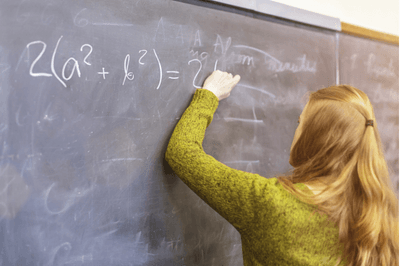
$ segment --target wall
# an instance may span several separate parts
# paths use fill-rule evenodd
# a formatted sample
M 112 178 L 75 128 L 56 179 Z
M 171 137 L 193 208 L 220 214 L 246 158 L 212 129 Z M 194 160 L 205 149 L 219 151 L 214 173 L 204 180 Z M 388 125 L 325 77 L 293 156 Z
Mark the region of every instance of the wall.
M 276 0 L 272 2 L 276 2 L 328 16 L 339 18 L 340 21 L 378 31 L 399 36 L 399 1 L 397 0 L 372 1 L 358 0 L 317 0 L 319 1 L 311 0 L 304 0 L 300 1 L 296 0 Z

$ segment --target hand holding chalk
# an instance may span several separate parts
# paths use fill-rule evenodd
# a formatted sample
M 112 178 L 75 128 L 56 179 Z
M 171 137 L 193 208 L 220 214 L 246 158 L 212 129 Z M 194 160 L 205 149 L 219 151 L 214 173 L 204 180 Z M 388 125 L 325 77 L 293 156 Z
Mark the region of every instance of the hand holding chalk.
M 240 76 L 238 75 L 237 74 L 234 78 L 230 73 L 219 71 L 221 70 L 216 70 L 205 80 L 203 88 L 212 91 L 217 97 L 220 100 L 224 99 L 230 96 L 230 93 L 233 88 L 240 80 Z

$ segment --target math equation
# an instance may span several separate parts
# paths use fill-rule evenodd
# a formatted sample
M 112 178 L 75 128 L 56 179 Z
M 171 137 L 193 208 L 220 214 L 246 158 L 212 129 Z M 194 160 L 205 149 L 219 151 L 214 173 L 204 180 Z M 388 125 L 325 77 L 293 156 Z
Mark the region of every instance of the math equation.
M 70 80 L 75 74 L 80 78 L 82 74 L 80 69 L 82 64 L 89 66 L 92 66 L 90 58 L 93 51 L 92 45 L 85 43 L 80 48 L 80 52 L 84 53 L 84 58 L 81 62 L 73 57 L 68 58 L 63 64 L 61 72 L 57 73 L 55 69 L 55 61 L 57 58 L 57 50 L 59 45 L 62 40 L 63 36 L 61 36 L 53 49 L 50 62 L 48 64 L 49 72 L 39 72 L 35 69 L 35 65 L 41 60 L 43 55 L 46 51 L 47 47 L 46 43 L 40 40 L 33 41 L 27 44 L 26 48 L 21 56 L 22 57 L 31 46 L 38 46 L 41 50 L 39 53 L 29 66 L 29 74 L 33 77 L 51 77 L 55 78 L 65 87 L 67 87 L 66 81 Z M 143 50 L 138 50 L 139 58 L 136 63 L 141 65 L 145 65 L 143 59 L 147 56 L 154 56 L 157 61 L 159 70 L 159 81 L 155 89 L 159 89 L 163 79 L 163 75 L 168 77 L 168 79 L 175 80 L 179 79 L 180 72 L 176 69 L 163 71 L 162 63 L 155 49 L 148 50 L 142 49 Z M 121 85 L 125 85 L 129 81 L 133 81 L 135 78 L 135 74 L 130 70 L 131 60 L 130 54 L 126 54 L 126 55 L 122 62 L 124 71 L 121 76 Z M 203 66 L 202 61 L 196 58 L 188 61 L 187 65 L 197 64 L 198 68 L 197 72 L 193 79 L 193 87 L 200 88 L 202 87 L 195 85 L 195 81 Z M 102 66 L 100 66 L 97 73 L 101 78 L 105 80 L 111 71 Z M 217 68 L 218 60 L 215 60 L 214 71 Z M 199 58 L 204 59 L 206 53 L 202 53 Z
M 29 63 L 29 74 L 33 77 L 41 77 L 54 78 L 58 80 L 62 86 L 67 87 L 66 82 L 76 75 L 80 78 L 82 76 L 81 67 L 83 64 L 87 66 L 93 67 L 100 79 L 104 80 L 114 71 L 102 65 L 92 65 L 91 56 L 93 49 L 92 45 L 84 42 L 80 47 L 80 52 L 84 57 L 81 61 L 73 57 L 69 57 L 65 62 L 61 62 L 62 66 L 61 71 L 57 72 L 55 68 L 55 61 L 60 64 L 57 51 L 63 36 L 60 36 L 57 42 L 50 52 L 52 57 L 46 63 L 48 70 L 45 72 L 39 72 L 36 66 L 38 62 L 46 61 L 43 56 L 45 53 L 49 53 L 46 42 L 40 40 L 36 40 L 28 43 L 21 55 L 17 67 L 27 52 L 29 58 L 29 49 L 34 46 L 36 50 L 41 51 L 35 57 L 33 61 Z M 226 42 L 223 42 L 221 36 L 217 35 L 217 39 L 214 45 L 214 52 L 220 47 L 222 56 L 212 62 L 214 66 L 213 69 L 217 70 L 219 60 L 230 64 L 239 64 L 255 69 L 257 60 L 262 63 L 266 69 L 276 73 L 288 71 L 293 73 L 302 72 L 316 72 L 316 62 L 312 62 L 306 58 L 305 54 L 294 61 L 298 62 L 283 62 L 266 52 L 256 48 L 244 45 L 231 45 L 231 38 L 229 37 Z M 138 56 L 138 60 L 132 61 L 129 52 L 121 59 L 121 66 L 123 65 L 120 82 L 123 86 L 129 82 L 134 81 L 135 77 L 132 64 L 146 65 L 144 59 L 149 56 L 154 57 L 158 64 L 158 73 L 159 71 L 158 83 L 155 89 L 160 89 L 164 77 L 173 80 L 178 80 L 181 73 L 176 69 L 163 69 L 163 63 L 155 49 L 138 49 L 136 56 Z M 209 53 L 205 52 L 200 53 L 191 49 L 190 53 L 193 58 L 187 61 L 187 65 L 194 65 L 197 70 L 192 82 L 195 88 L 202 88 L 195 84 L 199 74 L 203 67 L 202 61 L 209 57 Z M 261 58 L 231 51 L 228 55 L 228 50 L 230 47 L 248 51 L 259 54 Z

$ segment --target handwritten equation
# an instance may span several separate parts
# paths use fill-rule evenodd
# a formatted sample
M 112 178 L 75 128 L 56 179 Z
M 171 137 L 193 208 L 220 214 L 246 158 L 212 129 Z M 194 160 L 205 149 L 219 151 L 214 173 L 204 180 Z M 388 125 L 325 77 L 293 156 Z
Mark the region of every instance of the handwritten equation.
M 75 73 L 78 77 L 82 76 L 80 64 L 85 64 L 89 66 L 93 66 L 89 59 L 93 51 L 92 45 L 88 44 L 84 44 L 80 47 L 80 51 L 86 53 L 82 63 L 73 57 L 68 58 L 63 65 L 61 73 L 57 73 L 55 69 L 55 61 L 59 44 L 63 37 L 62 35 L 58 40 L 53 50 L 49 66 L 50 70 L 48 73 L 35 71 L 35 66 L 42 57 L 47 48 L 47 44 L 40 40 L 38 40 L 28 43 L 26 47 L 28 49 L 35 44 L 41 46 L 41 51 L 32 62 L 29 69 L 29 74 L 33 77 L 54 77 L 65 87 L 67 87 L 66 82 L 72 78 Z M 130 61 L 131 59 L 130 54 L 126 54 L 123 64 L 124 68 L 124 75 L 122 81 L 122 85 L 126 85 L 127 80 L 132 81 L 135 77 L 134 73 L 130 69 Z M 160 88 L 163 75 L 163 68 L 159 57 L 155 49 L 151 49 L 157 61 L 159 68 L 159 82 L 156 88 L 157 90 Z M 176 70 L 167 70 L 168 79 L 174 80 L 179 79 L 180 72 Z M 137 64 L 144 65 L 145 63 L 141 60 L 148 55 L 149 50 L 143 49 L 138 51 L 140 57 Z M 105 67 L 101 67 L 101 70 L 96 73 L 101 76 L 101 78 L 105 80 L 107 75 L 111 73 Z M 200 67 L 193 81 L 195 80 L 202 67 L 202 62 L 198 59 L 193 59 L 188 62 L 189 66 L 192 62 L 197 61 Z M 67 67 L 72 63 L 72 67 L 69 74 L 67 72 Z M 27 50 L 24 50 L 22 57 Z M 20 63 L 18 61 L 17 68 Z M 197 88 L 201 87 L 193 85 Z
M 36 67 L 37 63 L 45 60 L 43 56 L 46 52 L 47 48 L 47 44 L 41 40 L 36 40 L 28 43 L 25 48 L 20 57 L 16 67 L 17 69 L 23 57 L 28 54 L 31 47 L 36 46 L 40 51 L 35 58 L 30 64 L 29 71 L 30 76 L 37 77 L 55 78 L 65 87 L 67 87 L 67 82 L 75 75 L 82 77 L 81 66 L 86 65 L 96 68 L 96 72 L 102 80 L 106 80 L 111 70 L 104 66 L 92 66 L 92 60 L 93 46 L 87 43 L 81 44 L 80 51 L 85 57 L 80 61 L 73 57 L 69 57 L 63 64 L 61 71 L 58 74 L 55 68 L 55 62 L 57 59 L 57 52 L 63 37 L 61 35 L 51 53 L 51 59 L 47 62 L 49 71 L 45 72 L 39 72 Z M 297 59 L 299 63 L 282 62 L 277 59 L 266 52 L 256 48 L 244 45 L 232 45 L 232 48 L 236 49 L 245 50 L 258 53 L 264 57 L 263 64 L 267 66 L 268 70 L 275 72 L 280 72 L 289 71 L 293 73 L 302 72 L 316 72 L 316 62 L 311 62 L 307 59 L 305 54 Z M 251 67 L 255 67 L 255 58 L 252 56 L 235 52 L 226 53 L 231 46 L 231 38 L 227 38 L 226 42 L 223 42 L 221 36 L 217 34 L 217 39 L 214 45 L 214 52 L 217 52 L 217 48 L 221 50 L 220 54 L 225 63 L 234 64 L 239 64 Z M 138 49 L 139 58 L 135 64 L 145 65 L 144 58 L 152 55 L 157 60 L 159 76 L 156 90 L 160 89 L 162 81 L 165 76 L 172 80 L 179 80 L 181 72 L 177 69 L 169 69 L 164 72 L 162 63 L 156 50 Z M 189 53 L 193 59 L 187 61 L 187 65 L 195 65 L 198 67 L 192 83 L 195 88 L 202 88 L 196 84 L 196 80 L 203 67 L 203 61 L 209 58 L 210 54 L 206 52 L 200 53 L 192 49 Z M 121 76 L 121 86 L 135 79 L 135 74 L 132 70 L 131 56 L 128 52 L 122 62 L 124 72 Z M 198 30 L 196 34 L 195 45 L 201 43 Z M 215 71 L 217 68 L 219 59 L 215 59 L 214 66 Z

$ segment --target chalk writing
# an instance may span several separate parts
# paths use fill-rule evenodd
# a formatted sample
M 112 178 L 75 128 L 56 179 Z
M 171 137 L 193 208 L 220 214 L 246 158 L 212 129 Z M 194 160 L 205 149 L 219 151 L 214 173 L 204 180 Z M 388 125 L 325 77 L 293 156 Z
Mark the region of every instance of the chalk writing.
M 214 67 L 214 71 L 218 70 L 217 69 L 218 60 L 216 60 Z
M 199 30 L 197 30 L 195 34 L 194 46 L 202 46 L 201 41 Z
M 66 80 L 72 79 L 71 78 L 74 73 L 74 72 L 76 68 L 79 78 L 81 75 L 81 73 L 79 69 L 79 64 L 77 60 L 75 58 L 71 57 L 64 63 L 64 65 L 62 69 L 62 77 Z M 66 78 L 65 73 L 65 69 L 68 64 L 71 60 L 72 61 L 74 62 L 72 70 L 68 78 L 67 76 Z
M 252 47 L 244 45 L 234 45 L 233 47 L 249 49 L 255 51 L 256 51 L 265 55 L 267 59 L 268 58 L 269 58 L 273 60 L 278 63 L 280 63 L 280 61 L 272 56 L 268 53 L 262 50 Z
M 85 47 L 89 47 L 90 51 L 89 52 L 85 57 L 83 61 L 84 61 L 84 63 L 90 66 L 92 64 L 88 62 L 87 63 L 87 59 L 92 52 L 93 50 L 92 46 L 89 44 L 85 44 L 81 46 L 80 51 L 84 51 L 82 49 Z
M 128 53 L 125 58 L 124 65 L 125 76 L 122 84 L 123 86 L 125 83 L 126 78 L 128 78 L 128 80 L 132 80 L 134 79 L 134 75 L 133 72 L 128 72 L 130 57 L 130 56 Z
M 356 59 L 358 55 L 357 54 L 353 54 L 351 57 L 351 69 L 355 69 L 355 65 Z
M 377 65 L 377 60 L 375 55 L 371 53 L 370 55 L 369 53 L 367 64 L 366 62 L 367 68 L 367 72 L 376 75 L 377 77 L 382 76 L 388 77 L 392 77 L 396 76 L 395 71 L 395 69 L 393 65 L 393 59 L 390 59 L 389 66 L 381 66 Z
M 84 10 L 85 12 L 86 8 L 84 8 L 78 12 L 75 16 L 73 21 L 76 26 L 80 27 L 84 27 L 88 25 L 88 20 L 83 18 L 79 19 L 79 22 L 77 18 Z
M 104 67 L 103 67 L 101 72 L 99 72 L 97 73 L 103 75 L 103 79 L 105 79 L 105 75 L 108 74 L 109 74 L 109 72 L 105 72 Z
M 144 54 L 140 57 L 139 62 L 139 64 L 144 65 L 143 61 L 142 63 L 141 60 L 147 53 L 147 50 L 140 50 L 139 53 L 144 52 Z
M 23 5 L 23 3 L 27 1 L 26 0 L 22 0 L 20 4 L 18 6 L 16 14 L 17 18 L 17 22 L 22 23 L 26 21 L 30 16 L 30 13 L 28 12 L 24 12 L 26 13 L 20 14 L 21 5 L 22 7 Z
M 49 25 L 52 20 L 54 19 L 54 15 L 51 15 L 47 17 L 45 17 L 45 14 L 49 6 L 52 6 L 52 4 L 48 3 L 50 4 L 47 4 L 43 10 L 42 14 L 41 15 L 41 20 L 43 24 L 48 25 Z
M 56 115 L 50 116 L 49 114 L 49 110 L 52 105 L 52 103 L 50 103 L 47 107 L 45 111 L 45 113 L 43 119 L 49 121 L 51 121 L 55 119 L 56 117 Z
M 296 59 L 300 61 L 299 65 L 292 62 L 282 62 L 268 53 L 262 50 L 252 47 L 244 45 L 234 45 L 233 47 L 239 48 L 243 48 L 255 51 L 261 53 L 265 56 L 265 62 L 267 65 L 269 70 L 276 72 L 290 71 L 294 73 L 301 72 L 309 72 L 316 73 L 316 62 L 312 62 L 306 59 L 305 53 L 302 57 Z M 248 58 L 241 57 L 249 63 L 253 61 Z
M 128 24 L 112 23 L 107 23 L 99 22 L 101 23 L 95 22 L 90 24 L 93 24 L 91 25 L 100 26 L 115 26 L 128 27 L 135 26 L 135 24 Z
M 189 53 L 190 55 L 196 59 L 199 59 L 202 61 L 208 58 L 209 54 L 206 52 L 202 52 L 200 55 L 200 59 L 199 57 L 198 51 L 194 52 L 196 51 L 192 50 Z
M 199 62 L 200 66 L 193 80 L 193 86 L 196 88 L 201 88 L 201 86 L 197 86 L 195 85 L 195 81 L 198 75 L 202 68 L 202 64 L 200 60 L 196 59 L 193 59 L 189 61 L 188 64 L 189 66 L 191 62 L 195 61 Z
M 55 57 L 57 49 L 62 37 L 64 36 L 61 36 L 57 42 L 57 43 L 53 52 L 51 60 L 51 68 L 52 72 L 56 78 L 60 81 L 63 86 L 66 87 L 66 85 L 57 74 L 55 70 L 54 65 Z
M 162 68 L 161 63 L 159 59 L 155 50 L 154 48 L 153 51 L 155 55 L 159 66 L 160 72 L 159 84 L 158 85 L 156 89 L 158 90 L 161 84 L 162 78 Z
M 255 59 L 251 56 L 240 54 L 233 52 L 231 52 L 228 56 L 223 59 L 224 62 L 228 64 L 239 64 L 244 65 L 251 66 L 255 67 L 254 60 Z
M 193 58 L 187 62 L 190 66 L 194 61 L 198 62 L 199 66 L 191 84 L 196 88 L 202 88 L 196 82 L 203 67 L 208 65 L 207 62 L 209 58 L 215 54 L 219 57 L 214 62 L 214 70 L 216 70 L 220 61 L 224 70 L 228 65 L 237 64 L 253 67 L 256 67 L 256 57 L 250 54 L 231 50 L 228 56 L 228 50 L 234 48 L 239 49 L 243 49 L 263 54 L 267 69 L 276 72 L 280 72 L 289 71 L 294 73 L 301 72 L 316 72 L 316 62 L 309 61 L 306 54 L 297 58 L 297 62 L 282 62 L 268 53 L 264 51 L 254 47 L 243 45 L 232 45 L 232 38 L 228 37 L 224 40 L 218 33 L 214 45 L 214 54 L 211 54 L 207 51 L 202 51 L 191 49 L 188 54 Z M 96 67 L 89 59 L 94 50 L 91 44 L 85 43 L 80 46 L 80 52 L 84 53 L 83 59 L 78 60 L 74 57 L 69 57 L 62 65 L 61 73 L 57 74 L 55 67 L 55 61 L 58 59 L 57 54 L 63 37 L 62 34 L 56 43 L 51 56 L 50 64 L 51 74 L 44 71 L 40 72 L 36 70 L 38 62 L 44 61 L 47 45 L 43 40 L 36 40 L 27 44 L 18 61 L 17 68 L 25 55 L 29 66 L 29 74 L 33 77 L 54 77 L 65 87 L 67 87 L 67 81 L 71 80 L 74 75 L 80 78 L 86 73 L 81 73 L 81 64 Z M 120 82 L 124 86 L 126 82 L 135 80 L 135 66 L 131 66 L 131 54 L 127 53 L 123 61 L 123 75 Z M 163 81 L 163 66 L 160 57 L 154 47 L 152 50 L 158 66 L 158 81 L 155 87 L 156 91 L 160 89 Z M 146 57 L 148 53 L 148 49 L 142 49 L 138 51 L 139 55 L 137 63 L 142 66 L 146 65 Z M 165 72 L 168 80 L 179 80 L 180 71 L 171 69 Z M 40 46 L 41 50 L 32 63 L 29 64 L 30 49 L 34 46 Z M 162 18 L 158 21 L 155 39 L 159 33 L 164 37 L 164 23 Z M 97 72 L 104 81 L 110 73 L 104 66 L 98 66 L 102 70 Z M 83 19 L 78 20 L 77 16 L 86 9 L 81 9 L 75 17 L 75 23 L 80 27 L 86 25 L 87 20 Z M 200 36 L 200 30 L 197 30 L 195 34 L 194 46 L 203 46 Z M 381 73 L 376 68 L 370 68 Z M 375 59 L 372 56 L 370 61 Z
M 239 83 L 239 84 L 236 85 L 239 86 L 254 90 L 255 90 L 268 95 L 272 98 L 276 98 L 277 97 L 273 94 L 265 90 L 260 89 L 249 85 Z
M 178 74 L 180 73 L 177 71 L 167 71 L 167 73 L 171 73 Z M 168 77 L 170 79 L 179 79 L 179 77 L 170 77 L 172 76 Z
M 3 56 L 3 49 L 0 45 L 0 76 L 6 71 L 12 67 L 7 63 L 7 62 L 5 58 L 5 56 Z M 0 85 L 0 91 L 1 89 L 1 83 Z
M 30 75 L 35 77 L 40 76 L 51 77 L 52 75 L 53 74 L 45 73 L 33 73 L 33 69 L 38 60 L 41 58 L 46 49 L 46 45 L 47 46 L 44 42 L 40 41 L 34 41 L 30 43 L 25 47 L 29 48 L 31 46 L 29 45 L 38 44 L 42 44 L 43 46 L 42 50 L 35 60 L 33 62 L 31 66 L 29 71 Z
M 25 49 L 19 59 L 17 66 L 17 68 L 24 56 L 27 56 L 29 61 L 29 48 L 34 45 L 42 45 L 42 50 L 30 66 L 29 74 L 34 77 L 51 77 L 53 76 L 57 78 L 64 87 L 68 87 L 64 81 L 70 80 L 76 72 L 78 77 L 82 76 L 80 68 L 80 62 L 72 56 L 68 58 L 63 65 L 61 73 L 61 77 L 56 73 L 55 66 L 55 61 L 59 45 L 63 36 L 61 36 L 58 40 L 51 57 L 50 67 L 53 74 L 33 71 L 36 63 L 41 59 L 47 48 L 47 44 L 40 40 L 35 41 L 28 43 Z M 135 78 L 133 71 L 129 71 L 131 55 L 127 53 L 124 60 L 124 77 L 122 81 L 122 85 L 125 85 L 127 79 L 131 81 Z M 87 61 L 93 51 L 93 47 L 89 44 L 85 43 L 80 47 L 80 51 L 83 52 L 84 48 L 89 48 L 82 62 L 90 67 L 93 64 Z M 163 68 L 159 56 L 154 48 L 153 52 L 158 64 L 159 72 L 159 81 L 156 88 L 157 90 L 160 88 L 163 77 Z M 142 61 L 147 54 L 147 50 L 143 49 L 139 51 L 140 57 L 137 61 L 141 66 L 146 64 Z M 167 72 L 167 74 L 176 74 L 174 75 L 169 75 L 168 79 L 174 80 L 179 79 L 179 75 L 180 71 L 172 70 Z M 101 71 L 97 72 L 97 74 L 101 75 L 104 81 L 110 72 L 106 71 L 104 66 Z M 200 57 L 204 59 L 208 56 L 208 52 L 203 52 Z M 67 73 L 69 69 L 70 73 Z
M 60 256 L 63 256 L 68 257 L 70 252 L 72 248 L 71 244 L 68 242 L 63 242 L 65 243 L 58 245 L 60 246 L 55 247 L 50 250 L 51 257 L 47 264 L 45 265 L 54 265 L 57 261 L 56 259 L 58 254 L 61 253 L 62 255 Z
M 311 62 L 308 60 L 306 60 L 306 56 L 304 53 L 303 57 L 297 59 L 301 61 L 300 65 L 298 65 L 292 62 L 288 62 L 282 63 L 284 62 L 279 62 L 279 63 L 273 60 L 269 60 L 267 61 L 268 69 L 272 71 L 277 72 L 290 71 L 294 73 L 301 72 L 310 72 L 315 73 L 316 71 L 316 62 L 315 62 L 310 66 Z
M 226 54 L 226 53 L 229 48 L 231 44 L 231 37 L 228 37 L 225 44 L 223 42 L 221 36 L 217 34 L 217 38 L 213 46 L 214 46 L 214 52 L 218 53 L 217 52 L 218 48 L 219 48 L 221 54 Z
M 161 17 L 157 25 L 156 32 L 155 30 L 154 42 L 156 41 L 159 31 L 160 29 L 162 32 L 163 42 L 165 42 L 165 32 L 164 27 L 163 18 Z
M 182 45 L 184 43 L 183 32 L 182 25 L 179 25 L 179 28 L 178 33 L 176 38 L 178 39 L 180 38 L 181 40 Z

